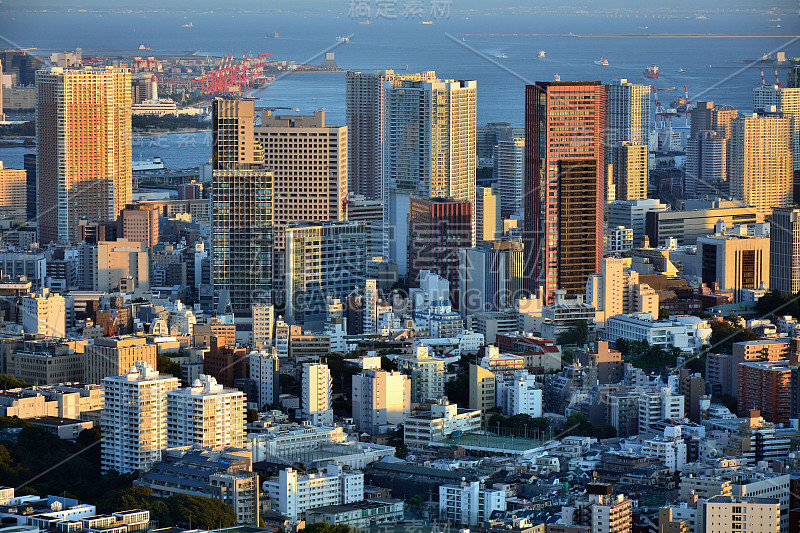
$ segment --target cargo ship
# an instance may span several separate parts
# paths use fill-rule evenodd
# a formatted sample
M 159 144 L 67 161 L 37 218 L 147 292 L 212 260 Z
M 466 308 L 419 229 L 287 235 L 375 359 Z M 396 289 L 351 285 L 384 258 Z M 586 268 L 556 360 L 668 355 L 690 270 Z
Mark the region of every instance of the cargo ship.
M 651 78 L 652 79 L 660 77 L 659 67 L 655 64 L 651 64 L 646 67 L 643 72 L 643 76 L 647 78 Z

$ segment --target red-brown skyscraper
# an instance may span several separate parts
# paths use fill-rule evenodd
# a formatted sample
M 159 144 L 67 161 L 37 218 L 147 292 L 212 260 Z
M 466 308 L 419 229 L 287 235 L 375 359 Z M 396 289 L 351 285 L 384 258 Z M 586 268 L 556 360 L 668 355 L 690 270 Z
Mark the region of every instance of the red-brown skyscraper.
M 526 291 L 533 292 L 539 284 L 543 284 L 549 299 L 556 289 L 565 289 L 569 292 L 584 294 L 587 276 L 600 271 L 603 254 L 603 224 L 605 180 L 604 132 L 605 128 L 605 86 L 596 81 L 570 81 L 566 82 L 540 82 L 526 87 L 525 122 L 526 133 L 524 199 L 525 221 L 523 238 L 525 246 L 524 282 Z
M 412 197 L 410 201 L 408 248 L 408 273 L 411 286 L 419 286 L 419 276 L 421 269 L 429 270 L 450 281 L 452 292 L 458 285 L 459 249 L 472 247 L 472 206 L 470 202 L 441 198 L 424 199 Z

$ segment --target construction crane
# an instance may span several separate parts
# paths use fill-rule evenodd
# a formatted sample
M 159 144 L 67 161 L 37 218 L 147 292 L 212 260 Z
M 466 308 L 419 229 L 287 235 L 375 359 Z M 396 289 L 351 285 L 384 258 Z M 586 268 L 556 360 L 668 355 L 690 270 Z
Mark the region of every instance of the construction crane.
M 348 212 L 348 206 L 353 204 L 353 203 L 350 199 L 350 195 L 353 191 L 348 190 L 342 201 L 342 209 L 344 217 L 344 220 L 347 220 Z
M 656 111 L 655 115 L 656 119 L 656 129 L 662 131 L 666 131 L 668 123 L 671 130 L 672 123 L 671 125 L 672 118 L 680 115 L 676 112 L 666 110 L 658 98 L 658 89 L 653 85 L 653 90 L 656 107 Z
M 223 55 L 218 67 L 206 73 L 201 76 L 201 90 L 203 94 L 211 95 L 218 94 L 239 93 L 248 88 L 258 79 L 264 76 L 264 69 L 268 56 L 274 55 L 270 53 L 260 53 L 255 57 L 244 52 L 240 61 L 235 60 L 234 54 Z
M 785 86 L 779 79 L 778 68 L 777 66 L 773 66 L 775 75 L 776 85 L 780 88 L 784 88 Z

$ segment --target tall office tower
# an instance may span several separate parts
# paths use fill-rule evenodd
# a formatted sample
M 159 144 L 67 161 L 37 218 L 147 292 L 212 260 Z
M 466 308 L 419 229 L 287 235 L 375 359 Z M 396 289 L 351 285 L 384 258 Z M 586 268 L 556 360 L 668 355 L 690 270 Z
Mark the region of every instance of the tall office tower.
M 772 208 L 790 206 L 793 198 L 792 157 L 790 149 L 790 121 L 788 117 L 765 115 L 741 115 L 733 120 L 729 148 L 730 152 L 729 177 L 731 197 L 763 214 L 768 214 Z
M 617 189 L 616 199 L 633 199 L 646 198 L 646 191 L 648 160 L 648 150 L 650 130 L 651 97 L 652 87 L 648 84 L 634 84 L 623 78 L 614 81 L 606 87 L 606 121 L 605 140 L 606 144 L 605 163 L 615 165 L 613 179 Z M 620 159 L 619 151 L 623 150 L 622 143 L 628 143 L 634 145 L 642 145 L 644 149 L 645 167 L 645 181 L 644 196 L 626 197 L 619 187 L 619 175 L 616 166 Z M 612 175 L 605 178 L 612 179 Z
M 384 225 L 397 227 L 403 224 L 398 218 L 406 218 L 406 211 L 391 200 L 394 195 L 422 198 L 447 198 L 472 203 L 471 243 L 475 244 L 476 230 L 474 205 L 476 198 L 475 180 L 476 100 L 477 82 L 449 80 L 441 81 L 414 81 L 404 80 L 397 85 L 388 81 L 384 83 L 385 92 L 384 115 L 386 123 L 383 151 L 383 203 L 389 208 L 384 211 Z M 405 252 L 402 236 L 398 235 L 393 246 L 388 247 L 386 255 L 401 266 L 401 274 L 405 274 L 398 256 Z
M 786 86 L 790 88 L 800 88 L 800 66 L 791 66 L 787 68 L 787 81 Z
M 525 142 L 524 137 L 498 142 L 494 149 L 493 161 L 494 165 L 494 177 L 497 181 L 493 188 L 499 197 L 502 211 L 508 213 L 513 213 L 521 212 L 523 205 L 524 148 Z
M 26 153 L 23 157 L 23 165 L 26 175 L 26 204 L 27 220 L 32 220 L 36 219 L 37 209 L 37 190 L 36 167 L 36 153 Z
M 272 304 L 273 192 L 273 172 L 264 167 L 262 146 L 254 137 L 255 106 L 253 100 L 214 99 L 212 110 L 212 137 L 213 143 L 212 176 L 212 267 L 214 306 L 218 306 L 221 291 L 227 291 L 234 314 L 250 315 L 252 304 Z
M 800 88 L 781 87 L 777 85 L 762 86 L 754 87 L 753 94 L 753 112 L 766 114 L 779 113 L 789 119 L 790 148 L 793 158 L 793 171 L 800 171 Z
M 382 256 L 383 252 L 383 205 L 380 199 L 374 199 L 359 195 L 353 195 L 351 194 L 347 202 L 346 219 L 349 221 L 360 221 L 364 222 L 367 245 L 367 257 L 373 257 Z
M 459 201 L 443 198 L 424 199 L 420 198 L 411 198 L 409 218 L 408 275 L 410 286 L 415 287 L 420 286 L 420 271 L 428 270 L 449 281 L 451 287 L 458 287 L 459 248 L 471 248 L 471 225 L 473 204 L 466 201 Z M 450 300 L 456 303 L 459 299 L 455 298 Z
M 265 348 L 264 351 L 252 351 L 248 357 L 249 367 L 249 378 L 255 383 L 257 391 L 257 405 L 260 410 L 269 405 L 273 405 L 278 403 L 280 394 L 279 377 L 279 358 L 275 349 Z
M 686 198 L 695 199 L 708 196 L 715 197 L 728 197 L 727 169 L 727 139 L 713 130 L 700 130 L 687 141 L 685 193 Z
M 98 221 L 115 221 L 121 210 L 132 200 L 132 169 L 131 150 L 132 142 L 130 74 L 128 70 L 110 67 L 75 69 L 52 67 L 36 72 L 37 103 L 36 108 L 39 243 L 60 242 L 77 242 L 78 221 L 82 218 Z
M 481 312 L 501 312 L 514 307 L 517 300 L 524 296 L 522 289 L 522 273 L 523 257 L 522 244 L 518 241 L 503 240 L 488 244 L 481 248 L 463 248 L 458 250 L 459 260 L 459 312 L 463 316 Z
M 159 374 L 152 365 L 138 360 L 126 374 L 105 378 L 102 382 L 105 393 L 101 417 L 102 441 L 101 445 L 102 469 L 104 473 L 114 470 L 121 474 L 137 471 L 146 472 L 156 462 L 160 460 L 162 450 L 167 447 L 167 393 L 179 388 L 179 380 L 175 377 Z
M 648 146 L 644 144 L 632 144 L 627 141 L 623 141 L 613 149 L 613 179 L 615 184 L 616 200 L 635 200 L 647 198 L 648 167 Z
M 388 81 L 395 85 L 404 80 L 435 80 L 436 76 L 434 71 L 414 74 L 399 74 L 391 70 L 375 70 L 362 72 L 348 71 L 346 79 L 346 122 L 348 129 L 348 175 L 351 191 L 373 199 L 381 199 L 382 151 L 386 122 L 383 112 L 384 92 L 384 82 Z
M 332 382 L 328 365 L 324 363 L 307 363 L 303 365 L 302 378 L 302 407 L 304 417 L 316 426 L 333 426 L 332 398 Z
M 776 290 L 785 295 L 796 294 L 800 291 L 800 208 L 773 208 L 770 228 L 770 278 L 769 285 L 772 290 Z
M 533 294 L 541 284 L 549 300 L 556 289 L 564 289 L 572 293 L 584 294 L 586 280 L 589 275 L 600 271 L 604 245 L 605 170 L 605 86 L 596 81 L 576 81 L 572 82 L 540 82 L 526 87 L 526 133 L 524 206 L 525 212 L 524 242 L 526 291 Z
M 352 376 L 352 417 L 358 430 L 371 434 L 381 434 L 387 426 L 401 424 L 410 413 L 411 403 L 411 383 L 408 376 L 399 372 L 389 372 L 378 369 L 365 370 L 359 374 Z
M 229 389 L 220 384 L 211 376 L 201 374 L 190 387 L 175 390 L 167 392 L 167 447 L 197 446 L 208 449 L 219 450 L 230 447 L 240 448 L 244 446 L 245 434 L 244 428 L 245 418 L 245 395 L 236 389 Z
M 512 140 L 518 138 L 524 139 L 524 128 L 520 127 L 512 127 L 509 122 L 489 122 L 476 128 L 476 153 L 479 167 L 486 166 L 491 166 L 494 162 L 494 149 L 500 142 Z
M 476 202 L 474 207 L 476 214 L 477 243 L 480 244 L 498 239 L 502 231 L 501 213 L 498 196 L 488 187 L 478 187 L 476 191 Z
M 286 230 L 286 319 L 288 323 L 302 324 L 311 329 L 320 329 L 325 321 L 328 296 L 344 300 L 364 286 L 366 278 L 366 242 L 363 222 L 330 221 L 326 222 L 299 222 L 288 226 Z
M 0 160 L 0 214 L 8 216 L 16 216 L 27 215 L 27 174 L 25 170 L 13 169 L 3 167 L 3 162 Z

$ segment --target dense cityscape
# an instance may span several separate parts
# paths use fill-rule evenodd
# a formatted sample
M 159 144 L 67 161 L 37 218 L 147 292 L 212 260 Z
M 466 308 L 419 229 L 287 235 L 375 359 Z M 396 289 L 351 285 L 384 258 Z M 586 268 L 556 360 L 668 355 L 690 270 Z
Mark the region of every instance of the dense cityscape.
M 530 80 L 511 66 L 506 51 L 481 45 L 489 39 L 570 39 L 576 48 L 593 39 L 639 39 L 663 18 L 704 21 L 722 10 L 643 10 L 631 33 L 606 32 L 604 18 L 630 16 L 613 2 L 588 8 L 535 6 L 467 8 L 447 0 L 423 2 L 357 1 L 319 8 L 362 28 L 398 19 L 420 31 L 459 19 L 467 30 L 445 36 L 457 49 L 513 78 L 521 114 L 513 121 L 487 120 L 479 99 L 483 79 L 460 79 L 440 67 L 353 68 L 341 56 L 359 37 L 346 31 L 302 61 L 276 52 L 206 53 L 186 37 L 206 20 L 181 15 L 176 46 L 51 48 L 42 28 L 23 28 L 42 48 L 24 47 L 0 32 L 0 435 L 0 533 L 783 533 L 800 532 L 800 56 L 796 43 L 796 8 L 733 7 L 728 15 L 756 12 L 772 33 L 739 35 L 775 46 L 733 66 L 699 49 L 703 78 L 660 61 L 620 67 L 611 52 L 582 68 L 586 76 Z M 596 34 L 518 32 L 469 21 L 482 15 L 598 17 Z M 139 17 L 121 0 L 103 9 L 69 0 L 64 13 Z M 310 103 L 269 100 L 287 77 L 318 95 Z M 46 0 L 0 13 L 15 26 L 48 13 Z M 545 66 L 560 50 L 528 46 L 526 62 Z M 261 38 L 283 48 L 295 38 L 266 23 Z M 345 97 L 334 101 L 316 76 L 328 76 Z M 692 37 L 732 39 L 735 29 Z M 259 17 L 258 8 L 243 0 L 241 15 Z M 114 26 L 131 43 L 142 34 Z M 696 87 L 716 72 L 722 72 L 711 87 Z M 730 101 L 711 101 L 707 94 L 729 94 Z M 680 35 L 652 32 L 668 42 Z

